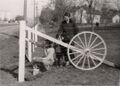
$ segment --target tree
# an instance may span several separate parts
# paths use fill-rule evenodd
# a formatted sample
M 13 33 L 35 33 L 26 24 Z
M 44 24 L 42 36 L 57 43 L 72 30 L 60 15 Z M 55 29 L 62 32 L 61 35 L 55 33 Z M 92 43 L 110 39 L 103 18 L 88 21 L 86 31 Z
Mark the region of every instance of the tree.
M 102 14 L 102 19 L 108 22 L 108 23 L 111 22 L 112 22 L 112 17 L 116 15 L 117 14 L 118 14 L 120 7 L 119 9 L 120 2 L 119 4 L 120 0 L 118 3 L 117 1 L 119 0 L 105 0 L 104 2 L 101 10 Z
M 65 0 L 56 0 L 55 9 L 54 13 L 55 11 L 55 14 L 54 14 L 57 20 L 62 20 L 63 18 L 64 13 L 67 12 L 68 12 L 69 6 L 68 7 L 65 3 Z
M 59 21 L 58 22 L 64 19 L 63 18 L 63 17 L 66 12 L 71 13 L 72 12 L 76 12 L 74 11 L 78 10 L 79 7 L 83 5 L 82 4 L 84 0 L 56 0 L 55 5 L 55 9 L 54 13 L 55 11 L 54 15 L 55 19 Z
M 39 18 L 41 23 L 43 24 L 52 22 L 53 16 L 54 15 L 53 10 L 52 10 L 48 8 L 44 8 L 41 13 L 41 16 Z
M 101 12 L 103 12 L 103 8 L 105 8 L 104 11 L 105 9 L 107 13 L 107 9 L 110 9 L 107 7 L 111 4 L 109 4 L 111 0 L 55 0 L 55 1 L 53 0 L 55 4 L 55 8 L 54 11 L 53 9 L 51 13 L 50 9 L 49 11 L 47 7 L 47 9 L 44 9 L 49 12 L 42 11 L 41 15 L 46 17 L 41 17 L 41 19 L 49 22 L 52 20 L 56 22 L 59 22 L 63 20 L 63 16 L 65 12 L 75 12 L 77 10 L 79 9 L 77 8 L 82 9 L 83 9 L 87 11 L 87 14 L 91 15 L 89 17 L 89 19 L 88 17 L 90 23 L 92 24 L 92 22 L 97 11 L 98 12 L 99 10 L 99 14 Z M 80 13 L 82 19 L 82 16 L 85 16 L 81 14 L 83 13 L 83 10 L 80 11 Z M 81 20 L 80 18 L 80 22 Z
M 17 21 L 24 20 L 24 16 L 18 15 L 15 17 L 16 22 Z
M 107 9 L 112 10 L 110 9 L 114 10 L 118 10 L 116 11 L 120 10 L 120 0 L 106 0 L 104 1 Z

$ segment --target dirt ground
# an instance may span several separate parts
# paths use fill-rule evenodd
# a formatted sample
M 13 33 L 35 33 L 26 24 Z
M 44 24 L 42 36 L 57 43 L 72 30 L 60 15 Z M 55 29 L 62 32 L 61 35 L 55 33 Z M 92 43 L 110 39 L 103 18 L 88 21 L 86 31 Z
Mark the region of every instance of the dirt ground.
M 113 68 L 103 64 L 101 66 L 94 70 L 89 71 L 85 71 L 79 70 L 75 68 L 72 66 L 63 67 L 59 68 L 54 67 L 49 71 L 42 73 L 39 74 L 36 79 L 22 83 L 18 83 L 17 78 L 17 70 L 14 71 L 14 69 L 18 69 L 16 67 L 17 64 L 18 66 L 18 31 L 18 25 L 14 25 L 12 26 L 8 26 L 0 27 L 0 86 L 35 86 L 48 85 L 46 86 L 53 85 L 79 85 L 104 86 L 119 86 L 120 78 L 120 70 Z M 113 62 L 118 63 L 120 62 L 119 55 L 120 57 L 120 35 L 118 31 L 113 31 L 111 35 L 111 31 L 106 31 L 108 32 L 102 31 L 97 32 L 104 38 L 108 46 L 108 54 L 106 58 L 107 59 Z M 30 75 L 31 73 L 28 69 L 30 68 L 26 68 L 26 75 L 27 77 L 28 71 Z M 53 34 L 52 32 L 51 34 Z

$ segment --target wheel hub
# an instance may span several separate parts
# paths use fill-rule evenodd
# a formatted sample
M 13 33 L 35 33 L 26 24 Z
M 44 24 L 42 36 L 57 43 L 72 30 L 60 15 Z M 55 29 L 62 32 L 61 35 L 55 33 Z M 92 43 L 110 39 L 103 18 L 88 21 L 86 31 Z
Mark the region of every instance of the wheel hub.
M 84 50 L 84 54 L 89 57 L 90 55 L 90 50 L 91 49 L 87 48 L 85 49 Z

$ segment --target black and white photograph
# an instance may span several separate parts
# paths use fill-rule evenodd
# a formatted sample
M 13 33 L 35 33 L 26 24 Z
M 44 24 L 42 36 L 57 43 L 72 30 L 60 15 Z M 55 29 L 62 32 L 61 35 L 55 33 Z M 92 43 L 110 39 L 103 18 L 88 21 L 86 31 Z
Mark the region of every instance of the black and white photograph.
M 120 0 L 0 0 L 0 86 L 59 86 L 120 86 Z

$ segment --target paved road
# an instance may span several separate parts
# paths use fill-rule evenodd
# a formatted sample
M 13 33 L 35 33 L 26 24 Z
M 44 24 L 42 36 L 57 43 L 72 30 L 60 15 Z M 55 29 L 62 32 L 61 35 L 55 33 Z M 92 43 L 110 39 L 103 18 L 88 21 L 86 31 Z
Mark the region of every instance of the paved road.
M 0 68 L 5 68 L 5 66 L 10 66 L 11 63 L 17 62 L 17 58 L 16 60 L 15 56 L 18 56 L 18 39 L 15 38 L 15 36 L 18 36 L 18 32 L 19 28 L 18 30 L 18 25 L 8 25 L 4 26 L 0 26 Z M 0 70 L 0 82 L 1 86 L 7 86 L 11 83 L 16 82 L 14 81 L 17 79 L 13 78 L 12 74 L 9 74 L 9 70 L 3 70 L 5 71 Z
M 18 31 L 18 25 L 16 24 L 11 25 L 1 26 L 0 27 L 0 33 L 3 32 L 12 34 L 13 33 L 16 31 Z M 16 29 L 16 27 L 17 27 L 17 28 Z
M 0 60 L 1 58 L 0 63 L 2 63 L 0 66 L 5 65 L 3 64 L 8 62 L 7 61 L 3 63 L 1 62 L 7 60 L 8 57 L 9 59 L 9 56 L 13 56 L 14 55 L 9 52 L 12 52 L 13 53 L 17 50 L 13 51 L 11 50 L 14 49 L 15 46 L 15 48 L 19 46 L 17 45 L 18 43 L 18 39 L 16 39 L 18 36 L 18 32 L 19 28 L 18 30 L 18 25 L 11 25 L 9 26 L 1 27 L 0 25 Z M 4 57 L 6 58 L 3 58 Z
M 18 33 L 19 28 L 18 30 L 18 25 L 8 25 L 6 26 L 2 27 L 4 26 L 0 26 L 0 40 L 5 40 L 3 39 L 8 38 L 13 35 L 14 36 L 17 31 Z

